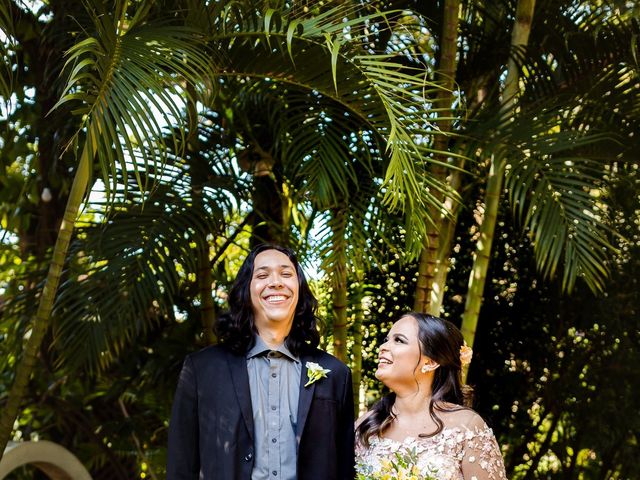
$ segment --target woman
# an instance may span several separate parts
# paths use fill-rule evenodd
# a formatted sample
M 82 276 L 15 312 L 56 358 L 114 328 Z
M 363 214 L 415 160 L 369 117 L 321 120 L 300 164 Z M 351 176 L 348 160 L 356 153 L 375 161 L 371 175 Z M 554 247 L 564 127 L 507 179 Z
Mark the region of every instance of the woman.
M 464 343 L 462 334 L 451 322 L 432 316 L 418 313 L 409 313 L 400 318 L 392 327 L 384 344 L 380 347 L 378 367 L 375 375 L 393 392 L 380 400 L 357 422 L 356 433 L 358 478 L 363 480 L 402 477 L 401 469 L 408 478 L 447 480 L 494 480 L 506 478 L 502 457 L 494 435 L 479 415 L 465 406 L 465 397 L 461 383 L 462 357 L 468 363 L 471 351 Z

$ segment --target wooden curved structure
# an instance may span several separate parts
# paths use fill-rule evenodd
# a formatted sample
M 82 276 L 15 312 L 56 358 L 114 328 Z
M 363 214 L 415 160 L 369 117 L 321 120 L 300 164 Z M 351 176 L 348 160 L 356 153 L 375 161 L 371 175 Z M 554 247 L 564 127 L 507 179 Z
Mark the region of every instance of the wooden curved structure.
M 49 441 L 9 442 L 0 462 L 0 480 L 5 479 L 9 473 L 23 466 L 32 465 L 42 471 L 52 480 L 92 480 L 90 474 L 78 459 L 69 451 L 60 445 Z

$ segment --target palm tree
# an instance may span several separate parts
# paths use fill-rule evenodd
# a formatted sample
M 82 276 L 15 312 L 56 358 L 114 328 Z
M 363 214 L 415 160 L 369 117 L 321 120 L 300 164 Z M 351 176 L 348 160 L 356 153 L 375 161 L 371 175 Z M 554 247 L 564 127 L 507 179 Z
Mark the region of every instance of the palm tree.
M 416 140 L 416 134 L 427 134 L 430 128 L 416 112 L 428 103 L 424 95 L 426 84 L 420 65 L 408 66 L 398 60 L 406 52 L 372 53 L 367 48 L 370 40 L 384 30 L 387 16 L 380 14 L 359 16 L 357 7 L 346 4 L 330 10 L 309 13 L 299 8 L 257 9 L 253 2 L 237 3 L 228 8 L 217 2 L 207 5 L 189 1 L 186 18 L 155 10 L 151 3 L 116 2 L 113 12 L 104 12 L 100 4 L 88 3 L 94 34 L 78 41 L 68 52 L 66 66 L 67 84 L 55 108 L 68 104 L 77 105 L 75 112 L 82 116 L 82 126 L 67 145 L 78 157 L 78 166 L 35 319 L 19 365 L 9 399 L 0 419 L 0 451 L 6 443 L 45 334 L 80 206 L 92 178 L 95 162 L 104 179 L 106 197 L 112 201 L 121 187 L 126 190 L 129 170 L 143 193 L 149 188 L 151 177 L 145 172 L 160 171 L 168 155 L 182 143 L 189 121 L 184 119 L 182 98 L 189 97 L 189 89 L 182 88 L 182 81 L 197 87 L 198 93 L 216 93 L 215 79 L 234 78 L 267 79 L 326 97 L 365 125 L 383 141 L 389 153 L 385 181 L 386 201 L 393 207 L 406 205 L 419 212 L 433 198 L 423 194 L 416 177 L 415 159 L 427 160 Z M 164 125 L 171 125 L 173 134 L 167 139 Z
M 495 116 L 497 135 L 501 139 L 490 142 L 483 155 L 490 155 L 491 163 L 485 194 L 484 211 L 476 256 L 471 274 L 462 328 L 468 343 L 473 342 L 483 290 L 503 177 L 515 215 L 532 236 L 538 267 L 545 278 L 553 277 L 562 265 L 562 288 L 570 293 L 579 277 L 595 292 L 600 291 L 608 274 L 607 259 L 615 249 L 609 238 L 610 228 L 606 212 L 606 195 L 597 198 L 593 192 L 607 190 L 606 172 L 624 149 L 611 141 L 627 128 L 624 118 L 612 118 L 602 114 L 602 102 L 595 111 L 594 84 L 611 92 L 615 103 L 631 112 L 637 109 L 638 95 L 627 88 L 633 81 L 628 68 L 630 33 L 621 17 L 609 14 L 606 8 L 593 10 L 589 15 L 575 2 L 569 6 L 561 8 L 544 4 L 558 15 L 557 21 L 575 20 L 576 35 L 566 34 L 570 42 L 565 52 L 562 43 L 534 43 L 528 48 L 513 48 L 501 105 Z M 533 3 L 519 1 L 517 18 L 523 18 L 523 34 L 529 30 L 527 23 L 539 16 L 549 23 L 552 17 L 547 9 L 533 13 Z M 586 77 L 567 79 L 560 76 L 573 74 L 573 69 L 590 74 Z M 526 35 L 517 40 L 517 25 L 514 29 L 513 45 L 526 43 Z M 598 36 L 607 37 L 610 44 L 598 41 Z M 566 83 L 573 83 L 572 94 L 567 92 Z M 541 26 L 541 35 L 549 32 Z
M 589 1 L 541 2 L 532 20 L 533 41 L 526 47 L 513 47 L 507 37 L 516 14 L 514 2 L 494 2 L 462 1 L 459 46 L 456 82 L 466 103 L 466 110 L 457 110 L 456 135 L 450 142 L 451 156 L 464 159 L 475 178 L 454 171 L 449 175 L 450 190 L 458 190 L 464 199 L 462 205 L 481 204 L 482 231 L 476 263 L 470 279 L 464 326 L 468 343 L 472 342 L 486 274 L 485 263 L 490 247 L 495 215 L 490 202 L 499 198 L 503 187 L 497 188 L 504 178 L 514 214 L 535 239 L 534 247 L 539 268 L 543 276 L 548 278 L 562 271 L 564 288 L 569 292 L 579 277 L 595 291 L 600 289 L 607 274 L 606 260 L 613 247 L 607 237 L 610 231 L 606 211 L 606 194 L 595 197 L 595 191 L 606 191 L 606 168 L 615 168 L 616 157 L 627 148 L 614 142 L 621 132 L 629 132 L 626 118 L 637 112 L 637 92 L 629 87 L 634 81 L 632 53 L 634 30 L 631 11 L 611 9 L 605 4 L 594 6 Z M 453 202 L 438 234 L 439 259 L 430 264 L 445 264 L 450 255 L 457 205 Z M 483 182 L 490 177 L 498 182 L 487 186 L 485 203 L 467 196 L 475 182 Z M 446 269 L 440 267 L 430 297 L 442 299 L 446 278 Z M 430 26 L 434 32 L 442 31 L 437 14 Z M 420 8 L 428 11 L 433 5 L 425 1 Z M 433 306 L 433 314 L 439 310 L 439 299 Z M 511 91 L 506 90 L 504 78 L 509 80 Z M 516 109 L 511 106 L 516 94 L 518 100 Z M 599 103 L 602 99 L 611 105 L 610 109 Z M 419 299 L 429 297 L 425 291 Z
M 444 251 L 441 247 L 440 237 L 443 237 L 442 246 L 446 247 L 449 243 L 445 231 L 450 223 L 450 217 L 454 215 L 453 211 L 458 199 L 454 194 L 457 190 L 454 183 L 450 181 L 451 190 L 440 197 L 446 196 L 449 202 L 441 201 L 441 210 L 444 206 L 444 212 L 434 211 L 430 216 L 431 221 L 427 226 L 427 232 L 423 249 L 420 256 L 418 267 L 418 276 L 414 301 L 414 310 L 421 312 L 428 311 L 436 316 L 439 312 L 441 302 L 434 302 L 434 291 L 443 291 L 436 282 L 434 289 L 434 277 L 446 269 L 446 265 Z M 443 135 L 434 136 L 434 149 L 438 151 L 448 151 L 449 138 L 452 132 L 453 118 L 452 105 L 455 101 L 454 92 L 454 82 L 456 69 L 460 0 L 447 0 L 443 6 L 442 30 L 439 34 L 439 61 L 437 73 L 443 85 L 444 89 L 437 94 L 437 108 L 438 116 L 443 120 L 438 124 Z M 442 182 L 447 183 L 446 174 L 456 175 L 455 171 L 445 168 L 447 161 L 446 155 L 439 163 L 434 164 L 431 173 Z
M 52 261 L 40 299 L 38 310 L 19 364 L 9 398 L 0 418 L 0 452 L 4 450 L 29 379 L 35 365 L 41 343 L 48 328 L 50 315 L 80 205 L 85 195 L 92 173 L 93 160 L 97 157 L 104 172 L 116 168 L 116 161 L 125 162 L 125 150 L 133 159 L 140 155 L 147 165 L 157 163 L 143 149 L 152 142 L 161 156 L 166 150 L 166 142 L 157 121 L 145 110 L 148 104 L 156 106 L 166 121 L 178 113 L 171 95 L 177 92 L 176 87 L 167 89 L 173 72 L 189 77 L 195 82 L 200 82 L 209 66 L 206 57 L 200 48 L 202 41 L 192 32 L 183 27 L 153 25 L 144 22 L 144 8 L 131 18 L 127 18 L 127 2 L 121 4 L 110 14 L 101 11 L 98 4 L 92 13 L 99 36 L 81 41 L 69 51 L 67 63 L 70 75 L 64 95 L 53 108 L 70 101 L 83 103 L 78 113 L 85 116 L 83 125 L 68 146 L 78 154 L 78 166 L 70 192 L 68 202 L 53 253 Z M 191 65 L 183 65 L 184 55 L 191 59 Z M 168 73 L 159 76 L 156 68 L 161 68 Z M 148 55 L 155 59 L 156 63 L 149 63 Z M 114 146 L 118 158 L 114 157 Z
M 9 54 L 9 46 L 7 42 L 11 40 L 12 24 L 12 17 L 8 3 L 0 3 L 0 29 L 7 37 L 6 41 L 1 42 L 0 49 L 0 55 L 4 60 Z M 13 73 L 8 62 L 3 62 L 2 74 L 0 76 L 0 96 L 7 101 L 11 96 L 12 93 Z
M 470 279 L 466 305 L 463 317 L 461 330 L 468 345 L 473 346 L 479 313 L 489 261 L 493 237 L 497 220 L 497 214 L 506 166 L 506 158 L 498 154 L 493 154 L 491 158 L 485 194 L 484 209 L 484 214 Z M 514 51 L 527 47 L 535 6 L 535 0 L 518 0 L 514 27 L 512 31 L 511 46 Z M 506 116 L 513 115 L 516 109 L 519 86 L 519 69 L 513 57 L 509 62 L 502 98 L 502 107 L 500 111 Z

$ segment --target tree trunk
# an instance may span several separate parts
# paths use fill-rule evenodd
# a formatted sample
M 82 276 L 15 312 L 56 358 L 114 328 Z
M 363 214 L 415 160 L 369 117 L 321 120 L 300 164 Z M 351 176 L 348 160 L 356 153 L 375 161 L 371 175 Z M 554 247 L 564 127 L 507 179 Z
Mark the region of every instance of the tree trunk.
M 491 162 L 484 200 L 485 207 L 480 226 L 480 237 L 477 244 L 473 265 L 468 285 L 468 290 L 461 330 L 467 344 L 472 347 L 474 342 L 478 319 L 483 297 L 484 288 L 489 264 L 503 182 L 504 162 L 493 156 Z
M 345 227 L 346 221 L 344 209 L 333 209 L 332 229 L 333 239 L 333 247 L 335 259 L 331 269 L 332 286 L 333 322 L 333 339 L 334 355 L 343 362 L 347 363 L 347 340 L 348 336 L 347 307 L 347 261 L 345 235 Z
M 445 0 L 444 7 L 443 29 L 441 33 L 441 52 L 437 77 L 439 82 L 445 88 L 438 92 L 435 105 L 438 110 L 438 125 L 441 132 L 434 138 L 434 150 L 439 151 L 448 151 L 449 135 L 452 125 L 452 113 L 451 106 L 454 100 L 453 89 L 455 76 L 460 2 L 459 0 Z M 442 221 L 447 214 L 442 207 L 430 208 L 431 221 L 427 226 L 427 233 L 421 254 L 418 269 L 418 275 L 414 300 L 414 311 L 425 312 L 429 307 L 434 276 L 436 270 Z M 444 183 L 447 171 L 446 166 L 433 164 L 430 172 L 434 178 Z M 435 192 L 434 194 L 439 201 L 444 198 L 443 194 Z M 444 156 L 439 159 L 443 163 L 448 159 Z
M 204 185 L 208 178 L 209 170 L 207 162 L 200 153 L 201 149 L 198 133 L 199 124 L 198 115 L 195 99 L 197 96 L 195 88 L 190 82 L 187 86 L 188 95 L 187 106 L 189 132 L 186 143 L 189 154 L 189 168 L 191 175 L 191 191 L 193 202 L 193 208 L 201 212 L 205 211 L 203 198 Z M 214 329 L 216 318 L 216 312 L 212 292 L 213 277 L 210 256 L 210 247 L 206 236 L 197 240 L 196 250 L 197 266 L 196 278 L 200 301 L 200 316 L 204 345 L 213 345 L 217 340 Z M 216 232 L 208 232 L 215 236 Z
M 505 164 L 505 158 L 501 155 L 493 155 L 491 160 L 484 201 L 485 209 L 480 228 L 480 236 L 474 258 L 474 262 L 470 277 L 465 309 L 461 330 L 468 345 L 472 346 L 474 342 L 491 252 L 504 176 Z M 535 4 L 535 0 L 518 0 L 515 22 L 511 40 L 512 51 L 527 45 L 530 31 Z M 508 64 L 507 76 L 502 98 L 502 116 L 512 114 L 516 104 L 519 87 L 519 71 L 516 63 L 511 57 Z
M 217 343 L 217 338 L 215 334 L 215 326 L 216 316 L 215 304 L 213 300 L 212 286 L 213 282 L 212 269 L 209 258 L 209 246 L 205 239 L 202 244 L 198 246 L 198 270 L 197 277 L 200 300 L 200 316 L 203 334 L 204 344 L 211 345 Z
M 352 303 L 354 311 L 353 314 L 352 336 L 353 342 L 351 367 L 355 415 L 357 419 L 359 415 L 360 389 L 362 374 L 362 353 L 364 310 L 362 305 L 363 289 L 362 282 L 358 281 L 358 294 L 352 298 Z
M 253 181 L 252 204 L 254 214 L 250 244 L 252 248 L 260 243 L 272 243 L 284 246 L 288 245 L 288 231 L 285 231 L 285 197 L 283 189 L 282 168 L 279 159 L 272 157 L 271 148 L 264 147 L 254 141 L 243 154 L 244 160 L 248 165 L 247 169 L 253 174 Z
M 439 234 L 438 250 L 435 265 L 435 269 L 431 291 L 431 299 L 427 312 L 432 315 L 436 316 L 440 315 L 443 302 L 453 240 L 457 223 L 458 215 L 460 208 L 460 204 L 449 196 L 444 204 L 449 213 L 449 215 L 443 219 Z M 459 191 L 462 180 L 462 173 L 459 171 L 452 171 L 449 183 L 453 191 Z M 462 163 L 459 168 L 463 168 L 464 164 Z
M 74 179 L 68 199 L 67 204 L 54 249 L 51 263 L 41 296 L 37 312 L 21 358 L 18 363 L 14 382 L 9 393 L 8 400 L 0 415 L 0 460 L 7 444 L 23 398 L 36 362 L 43 338 L 48 330 L 52 310 L 72 234 L 78 214 L 79 208 L 86 192 L 90 175 L 91 160 L 95 152 L 89 152 L 89 146 L 96 143 L 89 141 L 93 133 L 89 130 L 88 135 Z

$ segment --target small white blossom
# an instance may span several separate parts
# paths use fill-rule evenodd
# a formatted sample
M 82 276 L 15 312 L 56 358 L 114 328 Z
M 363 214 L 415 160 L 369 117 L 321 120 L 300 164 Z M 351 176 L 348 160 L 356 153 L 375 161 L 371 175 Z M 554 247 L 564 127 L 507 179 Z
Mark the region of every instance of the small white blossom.
M 306 387 L 319 380 L 327 377 L 327 374 L 332 370 L 323 368 L 322 366 L 316 363 L 312 362 L 307 362 L 306 365 L 307 370 L 308 382 L 304 386 Z

